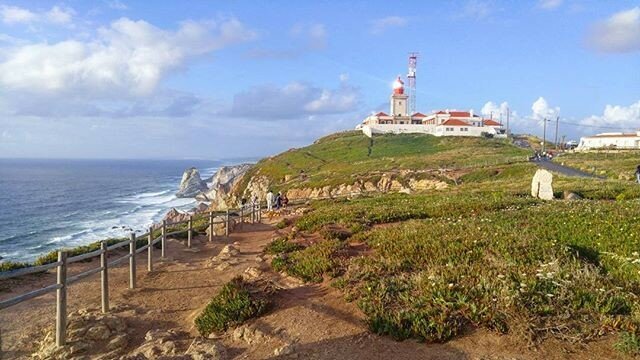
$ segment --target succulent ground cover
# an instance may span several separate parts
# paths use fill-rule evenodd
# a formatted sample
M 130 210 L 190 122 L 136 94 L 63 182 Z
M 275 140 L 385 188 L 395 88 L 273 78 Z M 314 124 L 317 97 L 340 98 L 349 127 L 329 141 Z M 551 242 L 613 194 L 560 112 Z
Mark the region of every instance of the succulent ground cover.
M 412 195 L 395 194 L 351 200 L 321 201 L 313 204 L 314 210 L 298 219 L 296 226 L 302 231 L 320 233 L 327 226 L 340 225 L 353 235 L 346 239 L 332 237 L 305 247 L 278 245 L 282 252 L 273 259 L 274 268 L 307 281 L 328 279 L 362 310 L 372 331 L 399 339 L 414 338 L 430 341 L 445 341 L 475 327 L 482 327 L 501 333 L 511 333 L 532 344 L 551 337 L 567 341 L 588 341 L 614 332 L 619 338 L 617 349 L 633 353 L 639 350 L 640 320 L 640 205 L 637 194 L 628 184 L 560 179 L 559 188 L 576 189 L 586 196 L 586 200 L 543 202 L 527 197 L 524 191 L 491 191 L 476 184 L 455 192 Z M 346 255 L 354 244 L 365 244 L 368 250 L 365 255 Z M 292 238 L 279 241 L 296 242 Z

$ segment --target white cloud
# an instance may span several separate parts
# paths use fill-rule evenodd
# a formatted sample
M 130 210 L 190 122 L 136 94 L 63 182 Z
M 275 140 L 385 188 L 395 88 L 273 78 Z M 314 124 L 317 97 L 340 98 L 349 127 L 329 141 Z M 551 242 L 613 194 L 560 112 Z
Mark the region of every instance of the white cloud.
M 109 0 L 111 1 L 106 1 L 107 5 L 111 8 L 117 10 L 127 10 L 128 8 L 128 6 L 122 2 L 118 0 Z
M 510 111 L 508 102 L 503 102 L 499 105 L 491 101 L 489 101 L 483 106 L 481 110 L 481 114 L 486 118 L 492 118 L 497 121 L 501 121 L 506 122 L 507 115 Z
M 538 6 L 543 9 L 550 10 L 555 9 L 562 5 L 563 1 L 564 0 L 539 0 L 538 2 Z
M 370 30 L 372 34 L 379 34 L 385 32 L 387 29 L 395 27 L 401 27 L 406 26 L 408 22 L 406 18 L 398 16 L 390 16 L 382 18 L 371 21 L 371 28 Z
M 45 13 L 45 18 L 52 23 L 59 24 L 67 24 L 71 22 L 72 18 L 75 14 L 74 10 L 70 8 L 61 8 L 55 5 L 52 9 Z
M 30 10 L 14 6 L 1 5 L 0 8 L 0 15 L 2 22 L 6 24 L 29 23 L 35 21 L 39 16 L 35 13 L 30 11 Z
M 22 23 L 23 24 L 32 24 L 38 22 L 42 22 L 60 25 L 69 24 L 76 12 L 71 8 L 67 7 L 53 6 L 49 11 L 35 12 L 28 9 L 15 6 L 10 6 L 2 5 L 0 8 L 0 17 L 3 23 L 10 25 Z
M 482 0 L 468 0 L 464 6 L 459 16 L 459 17 L 476 19 L 479 20 L 484 19 L 488 17 L 496 11 L 492 3 Z
M 269 121 L 292 119 L 298 119 L 313 115 L 346 113 L 356 109 L 359 99 L 359 90 L 343 82 L 337 89 L 325 89 L 301 82 L 293 82 L 281 87 L 270 85 L 257 86 L 236 94 L 231 108 L 227 115 L 235 117 Z
M 606 105 L 602 115 L 595 115 L 582 120 L 581 123 L 585 125 L 596 127 L 596 126 L 609 127 L 618 127 L 621 129 L 633 130 L 640 129 L 640 101 L 630 105 L 631 106 L 610 105 Z
M 11 90 L 38 93 L 55 93 L 63 96 L 71 93 L 77 96 L 95 98 L 134 95 L 147 95 L 153 92 L 164 77 L 173 70 L 185 65 L 188 60 L 200 55 L 209 53 L 229 45 L 254 38 L 254 33 L 236 19 L 230 19 L 214 23 L 183 22 L 177 31 L 169 31 L 158 28 L 144 21 L 135 21 L 125 18 L 112 22 L 109 27 L 99 29 L 96 37 L 85 42 L 74 40 L 67 40 L 51 44 L 45 42 L 14 47 L 6 50 L 0 66 L 0 85 Z
M 602 52 L 611 53 L 619 53 L 640 51 L 640 7 L 636 7 L 631 9 L 619 12 L 615 14 L 603 21 L 595 25 L 588 40 L 589 44 L 597 50 Z
M 538 121 L 542 124 L 542 121 L 546 118 L 547 120 L 551 120 L 558 116 L 560 109 L 559 107 L 551 107 L 548 103 L 543 97 L 539 97 L 532 105 L 531 109 L 532 113 L 531 118 Z

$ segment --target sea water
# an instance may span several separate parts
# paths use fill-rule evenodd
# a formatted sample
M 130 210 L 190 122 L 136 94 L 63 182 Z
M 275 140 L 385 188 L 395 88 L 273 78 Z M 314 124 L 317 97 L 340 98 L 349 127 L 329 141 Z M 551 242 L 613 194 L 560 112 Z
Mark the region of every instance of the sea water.
M 192 209 L 197 203 L 194 199 L 178 198 L 174 195 L 178 188 L 183 171 L 187 168 L 193 166 L 199 169 L 203 180 L 211 176 L 220 165 L 230 165 L 240 161 L 164 160 L 62 160 L 0 159 L 0 256 L 2 260 L 21 261 L 32 261 L 40 255 L 56 249 L 81 245 L 108 238 L 128 236 L 131 231 L 144 232 L 151 224 L 162 220 L 165 213 L 172 207 L 182 210 Z

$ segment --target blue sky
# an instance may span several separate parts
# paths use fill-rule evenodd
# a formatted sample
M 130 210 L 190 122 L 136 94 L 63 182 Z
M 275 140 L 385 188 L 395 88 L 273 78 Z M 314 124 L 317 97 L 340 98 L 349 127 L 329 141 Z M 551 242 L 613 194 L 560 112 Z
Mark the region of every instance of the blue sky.
M 497 118 L 511 110 L 514 131 L 541 134 L 541 119 L 561 117 L 561 135 L 573 138 L 596 132 L 634 130 L 640 126 L 640 1 L 554 0 L 510 1 L 486 0 L 437 1 L 267 1 L 156 1 L 152 3 L 140 1 L 0 1 L 0 157 L 125 158 L 221 158 L 265 155 L 308 144 L 321 135 L 352 128 L 373 111 L 386 110 L 391 83 L 397 74 L 406 74 L 408 52 L 418 52 L 418 110 L 425 113 L 437 109 L 471 109 Z

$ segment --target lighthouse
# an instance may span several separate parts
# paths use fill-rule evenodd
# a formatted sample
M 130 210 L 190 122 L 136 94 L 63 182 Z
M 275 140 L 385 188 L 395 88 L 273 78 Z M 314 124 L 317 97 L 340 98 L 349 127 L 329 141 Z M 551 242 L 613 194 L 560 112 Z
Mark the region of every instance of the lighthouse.
M 408 96 L 404 92 L 404 83 L 399 75 L 393 84 L 393 92 L 391 96 L 390 107 L 390 112 L 391 116 L 396 117 L 404 117 L 408 116 Z

